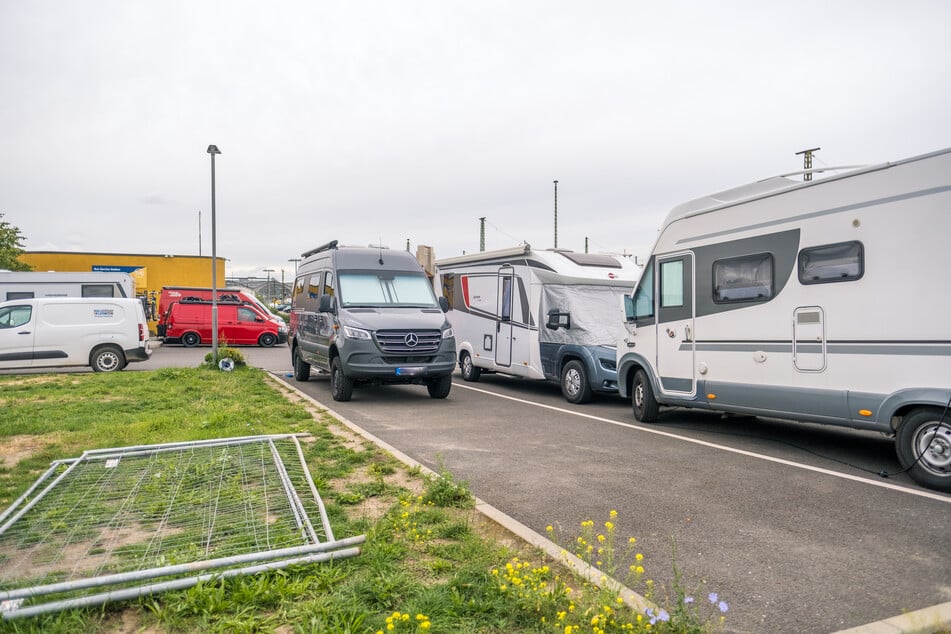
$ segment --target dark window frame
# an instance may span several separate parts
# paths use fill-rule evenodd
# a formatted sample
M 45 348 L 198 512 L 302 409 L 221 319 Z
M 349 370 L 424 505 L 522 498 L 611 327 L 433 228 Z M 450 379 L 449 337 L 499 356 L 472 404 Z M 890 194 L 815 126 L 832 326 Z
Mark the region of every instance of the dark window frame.
M 711 266 L 713 302 L 717 304 L 760 303 L 768 302 L 775 297 L 775 275 L 776 267 L 774 254 L 770 252 L 758 252 L 755 253 L 718 259 L 713 262 Z M 741 265 L 744 261 L 753 262 L 769 261 L 768 295 L 749 297 L 717 297 L 723 290 L 718 283 L 718 267 L 733 266 Z M 755 285 L 733 287 L 737 289 L 755 288 Z
M 797 257 L 797 276 L 800 283 L 804 285 L 810 285 L 857 281 L 863 277 L 865 268 L 864 261 L 864 246 L 862 242 L 856 240 L 815 246 L 801 249 Z M 857 257 L 855 261 L 858 265 L 858 272 L 854 275 L 838 275 L 834 277 L 824 277 L 808 279 L 803 277 L 805 272 L 804 257 L 813 256 L 822 251 L 831 251 L 835 249 L 845 249 L 852 246 L 857 247 Z

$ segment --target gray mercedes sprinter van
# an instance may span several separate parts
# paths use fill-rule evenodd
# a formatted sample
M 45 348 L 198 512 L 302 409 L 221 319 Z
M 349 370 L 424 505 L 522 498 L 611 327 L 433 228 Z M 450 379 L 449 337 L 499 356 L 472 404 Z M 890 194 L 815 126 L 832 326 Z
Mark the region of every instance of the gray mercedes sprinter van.
M 436 298 L 430 281 L 412 253 L 381 248 L 365 248 L 342 246 L 335 240 L 303 254 L 294 285 L 290 315 L 289 340 L 295 380 L 309 380 L 312 366 L 330 373 L 333 398 L 338 401 L 350 401 L 354 385 L 406 383 L 426 385 L 431 398 L 446 398 L 450 392 L 456 359 L 455 341 L 452 329 L 445 315 L 448 305 L 444 297 Z

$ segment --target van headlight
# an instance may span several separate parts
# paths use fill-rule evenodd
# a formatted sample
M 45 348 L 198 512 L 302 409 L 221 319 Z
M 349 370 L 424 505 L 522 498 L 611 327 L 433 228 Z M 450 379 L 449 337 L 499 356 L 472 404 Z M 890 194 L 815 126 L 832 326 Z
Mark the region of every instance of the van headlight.
M 454 333 L 452 327 L 449 327 L 442 332 L 442 339 L 447 339 L 452 338 L 454 337 Z
M 357 340 L 370 340 L 371 336 L 369 331 L 348 326 L 343 326 L 343 333 L 346 338 Z

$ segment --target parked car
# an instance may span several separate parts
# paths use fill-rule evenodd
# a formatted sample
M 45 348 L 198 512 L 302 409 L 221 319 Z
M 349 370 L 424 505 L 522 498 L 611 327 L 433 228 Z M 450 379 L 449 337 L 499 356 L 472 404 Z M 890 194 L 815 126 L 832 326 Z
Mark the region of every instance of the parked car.
M 287 343 L 287 327 L 277 322 L 255 306 L 237 303 L 221 303 L 217 304 L 218 314 L 218 341 L 231 345 L 258 345 L 266 347 Z M 212 339 L 212 303 L 200 301 L 183 302 L 173 303 L 169 309 L 166 320 L 165 343 L 181 343 L 189 348 L 204 343 L 210 344 Z
M 129 362 L 146 361 L 151 355 L 148 326 L 142 302 L 134 298 L 93 298 L 62 297 L 13 300 L 0 304 L 0 369 L 72 366 L 90 366 L 96 372 L 121 371 Z

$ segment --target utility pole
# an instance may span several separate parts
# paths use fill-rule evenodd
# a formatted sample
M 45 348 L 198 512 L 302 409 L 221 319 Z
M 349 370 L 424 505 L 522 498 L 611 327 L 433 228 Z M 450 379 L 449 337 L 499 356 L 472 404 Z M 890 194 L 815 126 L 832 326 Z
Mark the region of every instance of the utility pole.
M 266 268 L 262 271 L 267 273 L 266 292 L 267 304 L 270 309 L 271 302 L 271 274 L 275 270 Z
M 202 245 L 201 222 L 201 212 L 199 209 L 198 214 L 198 229 L 199 247 L 199 251 L 198 255 L 201 256 L 202 250 Z
M 803 155 L 804 167 L 803 165 L 804 170 L 803 181 L 812 181 L 812 172 L 811 174 L 812 165 L 813 153 L 820 150 L 822 148 L 817 147 L 797 152 L 796 155 Z
M 557 190 L 558 180 L 554 180 L 554 244 L 554 248 L 557 249 L 558 247 L 558 241 L 557 210 Z
M 480 217 L 480 252 L 485 252 L 485 225 L 486 217 Z
M 286 294 L 285 283 L 285 270 L 282 266 L 281 271 L 281 283 L 280 292 L 281 294 L 280 303 L 284 304 Z
M 585 248 L 584 252 L 587 254 L 589 251 L 588 243 L 589 239 L 588 237 L 585 237 Z
M 287 260 L 289 261 L 287 262 L 293 262 L 295 266 L 294 272 L 295 274 L 295 280 L 296 280 L 298 269 L 298 263 L 302 260 L 299 258 L 292 258 Z

